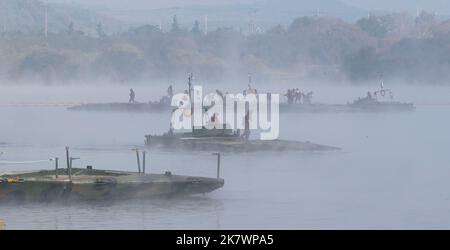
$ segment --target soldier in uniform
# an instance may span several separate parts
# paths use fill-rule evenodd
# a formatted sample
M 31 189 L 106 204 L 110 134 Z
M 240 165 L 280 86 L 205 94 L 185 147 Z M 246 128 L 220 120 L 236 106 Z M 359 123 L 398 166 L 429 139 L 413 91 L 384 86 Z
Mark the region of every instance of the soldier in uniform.
M 129 95 L 130 99 L 129 97 L 129 103 L 133 103 L 137 102 L 135 100 L 135 93 L 133 89 L 131 87 Z
M 168 97 L 172 98 L 173 96 L 173 88 L 171 84 L 168 88 L 167 93 Z
M 250 132 L 250 112 L 248 111 L 245 116 L 244 121 L 245 119 L 245 128 L 244 133 L 243 135 L 247 142 L 249 140 Z

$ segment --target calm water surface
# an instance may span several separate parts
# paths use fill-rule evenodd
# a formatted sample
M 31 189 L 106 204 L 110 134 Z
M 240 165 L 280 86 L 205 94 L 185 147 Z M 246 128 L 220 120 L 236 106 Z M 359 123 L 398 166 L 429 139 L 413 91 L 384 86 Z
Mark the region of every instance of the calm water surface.
M 373 114 L 313 114 L 281 116 L 281 138 L 314 142 L 341 147 L 342 152 L 314 153 L 279 153 L 227 154 L 223 156 L 222 176 L 226 181 L 224 188 L 209 194 L 178 199 L 163 199 L 106 203 L 0 205 L 0 219 L 6 223 L 8 229 L 372 229 L 450 228 L 450 111 L 450 105 L 428 105 L 434 103 L 445 104 L 447 97 L 440 90 L 428 89 L 426 93 L 438 93 L 431 97 L 416 90 L 405 91 L 401 97 L 418 103 L 416 112 Z M 131 149 L 136 146 L 142 146 L 147 133 L 158 134 L 167 131 L 169 114 L 129 114 L 68 112 L 63 108 L 0 107 L 0 142 L 9 143 L 0 146 L 1 160 L 16 161 L 38 160 L 64 156 L 64 146 L 70 145 L 73 156 L 82 157 L 75 166 L 83 167 L 89 164 L 102 169 L 136 170 L 135 156 Z M 177 174 L 215 177 L 215 157 L 207 153 L 195 154 L 149 151 L 150 172 L 161 173 L 167 170 Z M 361 88 L 336 95 L 335 89 L 325 92 L 323 99 L 344 102 L 364 92 Z M 51 162 L 32 165 L 0 165 L 0 171 L 52 168 Z M 33 94 L 27 92 L 22 97 L 26 99 Z M 6 103 L 11 97 L 3 96 Z

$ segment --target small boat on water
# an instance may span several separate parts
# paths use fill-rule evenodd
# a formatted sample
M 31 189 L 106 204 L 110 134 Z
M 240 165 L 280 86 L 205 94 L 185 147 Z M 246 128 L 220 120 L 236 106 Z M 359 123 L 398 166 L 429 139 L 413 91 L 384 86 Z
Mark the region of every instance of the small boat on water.
M 347 104 L 348 108 L 354 111 L 379 112 L 402 111 L 412 111 L 416 108 L 413 103 L 404 103 L 393 101 L 380 101 L 375 98 L 369 96 L 364 98 L 360 98 L 351 103 Z
M 383 112 L 406 111 L 412 111 L 416 109 L 413 103 L 405 103 L 394 101 L 393 92 L 389 89 L 385 89 L 382 82 L 379 90 L 372 92 L 368 92 L 366 97 L 361 98 L 361 97 L 350 103 L 344 104 L 325 104 L 313 103 L 311 102 L 312 92 L 309 92 L 306 96 L 300 92 L 301 93 L 290 94 L 294 92 L 290 90 L 286 95 L 288 98 L 288 103 L 280 103 L 280 112 L 317 113 L 332 113 L 355 112 Z M 295 98 L 291 95 L 301 95 L 303 98 L 298 99 L 304 99 L 303 103 L 294 101 Z

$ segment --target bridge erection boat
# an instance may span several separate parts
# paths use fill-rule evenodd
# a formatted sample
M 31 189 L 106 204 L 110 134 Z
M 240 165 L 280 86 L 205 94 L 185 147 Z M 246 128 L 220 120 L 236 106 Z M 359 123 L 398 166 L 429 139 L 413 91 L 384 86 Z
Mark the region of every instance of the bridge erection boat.
M 203 128 L 201 129 L 195 129 L 191 132 L 179 133 L 175 133 L 171 131 L 162 135 L 146 135 L 145 145 L 149 147 L 171 149 L 171 150 L 212 151 L 242 153 L 265 151 L 266 152 L 297 151 L 336 151 L 341 149 L 336 147 L 317 144 L 306 142 L 282 140 L 255 140 L 249 139 L 239 133 L 239 132 L 228 129 L 210 129 Z
M 305 95 L 301 92 L 297 92 L 294 90 L 289 90 L 287 94 L 288 102 L 280 104 L 280 112 L 287 113 L 332 113 L 355 112 L 385 112 L 408 111 L 412 111 L 416 109 L 413 103 L 405 103 L 394 101 L 394 98 L 392 90 L 384 88 L 384 84 L 382 82 L 379 90 L 372 92 L 368 92 L 366 97 L 361 98 L 361 97 L 350 103 L 344 104 L 330 104 L 314 103 L 311 101 L 312 97 L 312 91 Z

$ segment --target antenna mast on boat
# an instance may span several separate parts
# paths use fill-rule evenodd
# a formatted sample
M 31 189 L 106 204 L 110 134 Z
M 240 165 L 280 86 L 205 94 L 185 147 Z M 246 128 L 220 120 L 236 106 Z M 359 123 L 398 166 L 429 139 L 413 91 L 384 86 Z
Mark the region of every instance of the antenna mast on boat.
M 188 79 L 188 88 L 189 98 L 191 109 L 191 120 L 192 130 L 192 134 L 194 134 L 194 118 L 193 120 L 194 114 L 194 104 L 192 92 L 192 87 L 193 73 L 190 73 Z
M 189 97 L 192 105 L 192 85 L 193 75 L 194 74 L 190 73 L 188 79 L 188 85 Z

